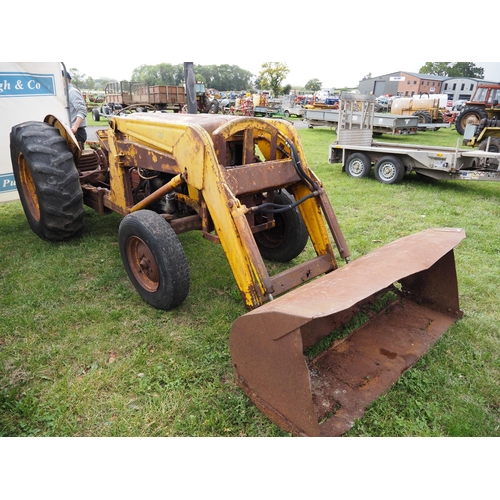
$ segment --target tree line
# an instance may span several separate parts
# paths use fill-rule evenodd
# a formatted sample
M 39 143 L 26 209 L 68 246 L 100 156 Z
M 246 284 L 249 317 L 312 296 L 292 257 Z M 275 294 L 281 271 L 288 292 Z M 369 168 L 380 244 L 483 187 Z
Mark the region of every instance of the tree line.
M 205 83 L 207 88 L 213 88 L 221 91 L 270 90 L 273 95 L 288 94 L 292 89 L 291 85 L 282 86 L 290 70 L 286 63 L 276 62 L 264 62 L 258 75 L 254 75 L 249 71 L 234 65 L 225 64 L 221 65 L 194 65 L 195 80 Z M 184 81 L 184 64 L 161 63 L 154 65 L 141 65 L 133 70 L 130 81 L 144 82 L 150 85 L 182 85 Z M 441 76 L 483 78 L 484 69 L 476 66 L 471 62 L 427 62 L 420 68 L 419 73 Z M 81 73 L 75 68 L 70 68 L 74 85 L 78 88 L 90 90 L 103 89 L 106 83 L 114 80 L 108 79 L 95 80 Z M 314 91 L 322 89 L 322 82 L 316 78 L 311 78 L 304 86 L 304 90 Z M 371 72 L 362 78 L 371 78 Z

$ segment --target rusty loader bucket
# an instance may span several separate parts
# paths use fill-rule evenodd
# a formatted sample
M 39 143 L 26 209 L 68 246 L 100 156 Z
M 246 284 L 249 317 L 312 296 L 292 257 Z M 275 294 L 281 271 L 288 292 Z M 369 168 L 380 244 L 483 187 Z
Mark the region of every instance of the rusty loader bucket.
M 349 430 L 357 419 L 362 417 L 367 406 L 390 388 L 405 370 L 412 366 L 462 314 L 459 308 L 458 289 L 453 249 L 465 236 L 463 229 L 444 228 L 427 230 L 395 241 L 345 265 L 243 315 L 234 322 L 230 335 L 230 350 L 238 384 L 265 415 L 284 430 L 300 436 L 338 436 Z M 338 329 L 363 312 L 369 319 L 363 325 L 342 338 L 332 341 L 326 350 L 312 357 L 304 354 L 325 337 L 332 339 Z M 376 303 L 381 310 L 373 310 Z

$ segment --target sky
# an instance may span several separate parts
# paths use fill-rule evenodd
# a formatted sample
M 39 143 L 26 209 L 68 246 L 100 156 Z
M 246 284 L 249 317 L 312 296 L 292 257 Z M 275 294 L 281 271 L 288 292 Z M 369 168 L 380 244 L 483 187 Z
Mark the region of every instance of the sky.
M 333 69 L 328 66 L 323 67 L 312 60 L 304 60 L 294 57 L 288 59 L 281 59 L 280 62 L 286 63 L 290 71 L 283 84 L 289 83 L 293 86 L 303 86 L 311 79 L 316 78 L 321 81 L 324 88 L 356 87 L 361 79 L 369 73 L 374 77 L 400 71 L 417 72 L 427 61 L 408 59 L 394 59 L 390 61 L 371 61 L 367 59 L 354 66 L 348 65 Z M 185 61 L 173 59 L 165 60 L 158 53 L 158 58 L 154 59 L 150 56 L 146 59 L 128 60 L 119 64 L 113 64 L 108 61 L 98 61 L 73 58 L 63 61 L 67 68 L 76 68 L 82 73 L 93 78 L 107 77 L 118 80 L 130 80 L 133 70 L 143 64 L 148 64 L 152 65 L 162 63 L 181 64 Z M 188 61 L 202 65 L 219 65 L 223 64 L 236 65 L 256 75 L 260 72 L 262 64 L 265 60 L 244 58 L 246 59 L 232 58 L 229 54 L 228 58 L 213 57 L 207 56 Z M 500 82 L 500 62 L 495 63 L 485 62 L 475 62 L 476 66 L 484 68 L 484 79 L 493 81 Z
M 0 61 L 63 61 L 65 65 L 93 78 L 130 79 L 132 71 L 140 65 L 165 63 L 178 64 L 188 61 L 201 65 L 220 64 L 236 65 L 257 75 L 263 62 L 277 61 L 286 63 L 290 71 L 284 83 L 303 87 L 310 79 L 317 78 L 327 87 L 355 87 L 366 74 L 377 76 L 400 71 L 417 72 L 425 62 L 450 61 L 471 61 L 478 56 L 476 37 L 456 36 L 465 20 L 459 10 L 435 4 L 428 8 L 416 8 L 412 5 L 404 6 L 397 0 L 383 0 L 375 6 L 359 6 L 355 13 L 325 0 L 316 0 L 312 9 L 298 9 L 290 4 L 269 0 L 264 4 L 242 4 L 221 0 L 214 6 L 197 3 L 148 0 L 143 10 L 140 3 L 129 4 L 134 8 L 129 10 L 125 4 L 117 11 L 106 11 L 108 4 L 104 3 L 90 10 L 80 3 L 70 4 L 61 0 L 47 0 L 46 2 L 30 4 L 29 8 L 22 2 L 9 4 L 9 16 L 23 18 L 22 26 L 14 22 L 3 24 L 0 33 Z M 500 62 L 475 63 L 485 69 L 485 79 L 500 82 Z M 494 44 L 481 44 L 481 58 L 491 61 L 499 60 Z M 427 31 L 420 28 L 431 23 L 436 29 Z

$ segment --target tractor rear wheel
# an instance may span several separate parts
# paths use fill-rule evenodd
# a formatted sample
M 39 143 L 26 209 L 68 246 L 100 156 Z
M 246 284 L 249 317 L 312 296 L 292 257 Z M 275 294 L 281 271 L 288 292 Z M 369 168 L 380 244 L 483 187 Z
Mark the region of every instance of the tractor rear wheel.
M 419 120 L 419 123 L 422 123 L 427 124 L 432 122 L 432 118 L 431 114 L 427 111 L 422 110 L 418 110 L 413 113 L 413 116 L 417 116 Z
M 217 114 L 219 110 L 219 102 L 214 98 L 210 103 L 208 111 L 209 114 Z
M 189 292 L 190 282 L 189 272 L 187 259 L 181 244 L 176 234 L 169 224 L 158 213 L 148 210 L 140 210 L 124 217 L 119 226 L 119 247 L 124 266 L 130 280 L 143 299 L 152 306 L 158 309 L 169 310 L 178 306 L 185 300 Z
M 456 130 L 460 135 L 464 135 L 465 129 L 467 125 L 478 125 L 482 119 L 487 119 L 488 117 L 486 110 L 484 108 L 477 106 L 472 106 L 470 107 L 465 107 L 462 111 L 457 117 L 455 121 Z
M 44 122 L 31 121 L 13 126 L 10 136 L 10 146 L 13 171 L 21 202 L 29 224 L 34 233 L 43 239 L 57 241 L 63 240 L 79 234 L 83 228 L 84 210 L 82 189 L 73 156 L 68 147 L 66 141 L 55 127 Z
M 255 240 L 263 258 L 267 260 L 281 262 L 287 262 L 298 256 L 303 250 L 307 243 L 309 235 L 297 206 L 286 211 L 274 213 L 275 226 L 255 234 Z M 274 203 L 281 205 L 290 205 L 295 202 L 294 198 L 286 191 L 274 192 Z

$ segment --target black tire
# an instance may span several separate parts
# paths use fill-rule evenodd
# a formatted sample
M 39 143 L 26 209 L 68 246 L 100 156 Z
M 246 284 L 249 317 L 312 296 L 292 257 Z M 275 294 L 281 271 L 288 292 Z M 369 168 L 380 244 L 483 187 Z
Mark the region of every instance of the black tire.
M 370 174 L 371 168 L 371 160 L 366 154 L 357 152 L 349 155 L 346 165 L 345 170 L 348 176 L 355 178 L 362 178 L 366 177 Z
M 490 138 L 490 142 L 488 150 L 490 152 L 496 153 L 500 153 L 500 138 L 492 138 L 494 137 Z M 486 150 L 488 139 L 484 139 L 479 145 L 478 149 L 481 151 L 486 151 Z
M 275 224 L 273 228 L 262 231 L 255 234 L 255 240 L 263 258 L 267 260 L 279 262 L 287 262 L 298 256 L 304 249 L 307 243 L 309 235 L 301 215 L 297 207 L 285 211 L 274 214 Z M 294 198 L 286 191 L 274 192 L 274 203 L 281 205 L 290 205 L 295 202 Z
M 375 163 L 374 172 L 375 178 L 380 182 L 386 184 L 393 184 L 401 182 L 405 173 L 405 169 L 401 160 L 395 156 L 388 155 L 383 157 Z
M 488 151 L 494 153 L 499 153 L 500 151 L 500 138 L 495 138 L 491 137 L 490 140 Z M 481 151 L 486 151 L 486 148 L 488 140 L 484 139 L 479 145 L 478 149 Z M 496 159 L 489 159 L 489 164 L 492 166 L 496 166 L 498 169 L 499 161 L 499 160 L 495 158 Z
M 290 112 L 287 110 L 285 110 L 284 113 L 284 117 L 289 118 L 290 116 Z
M 189 292 L 190 282 L 189 272 L 187 259 L 179 239 L 169 224 L 158 213 L 148 210 L 141 210 L 125 216 L 119 227 L 119 246 L 123 264 L 130 280 L 142 298 L 149 304 L 158 309 L 169 310 L 178 306 L 185 300 Z
M 219 102 L 215 99 L 210 102 L 208 113 L 211 114 L 217 114 L 219 110 Z
M 92 117 L 94 121 L 100 121 L 100 114 L 98 109 L 97 108 L 93 108 L 92 111 Z
M 455 126 L 457 131 L 460 135 L 464 135 L 465 129 L 467 125 L 471 124 L 478 125 L 482 119 L 487 119 L 488 117 L 486 110 L 484 108 L 477 106 L 472 106 L 470 107 L 465 107 L 462 111 L 457 117 L 455 121 Z
M 419 121 L 419 123 L 422 123 L 427 124 L 432 123 L 432 118 L 431 114 L 427 111 L 422 110 L 418 110 L 413 113 L 413 117 L 414 116 L 418 117 Z
M 53 241 L 60 241 L 77 235 L 82 232 L 84 215 L 83 194 L 76 165 L 65 140 L 56 128 L 44 122 L 24 122 L 13 127 L 10 134 L 10 149 L 14 176 L 22 205 L 30 227 L 40 238 Z

